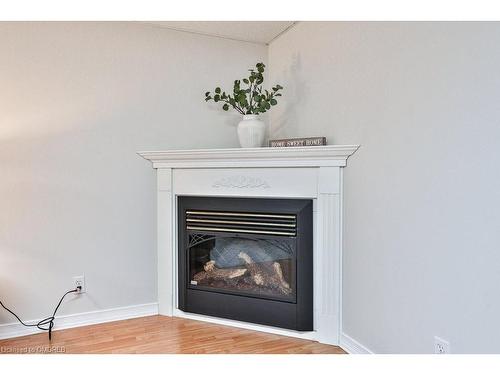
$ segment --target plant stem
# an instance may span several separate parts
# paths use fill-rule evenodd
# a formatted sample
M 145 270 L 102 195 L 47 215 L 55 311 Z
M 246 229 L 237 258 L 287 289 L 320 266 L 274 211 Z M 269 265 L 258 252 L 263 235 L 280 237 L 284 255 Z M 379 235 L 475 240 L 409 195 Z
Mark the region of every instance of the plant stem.
M 249 109 L 250 112 L 253 113 L 253 109 L 252 105 L 253 101 L 253 87 L 252 89 L 253 84 L 254 83 L 250 82 L 250 87 L 249 85 L 250 90 L 250 94 Z
M 227 104 L 228 104 L 238 111 L 240 114 L 245 115 L 244 111 L 238 106 L 236 105 L 237 104 L 233 105 L 227 100 L 222 100 Z

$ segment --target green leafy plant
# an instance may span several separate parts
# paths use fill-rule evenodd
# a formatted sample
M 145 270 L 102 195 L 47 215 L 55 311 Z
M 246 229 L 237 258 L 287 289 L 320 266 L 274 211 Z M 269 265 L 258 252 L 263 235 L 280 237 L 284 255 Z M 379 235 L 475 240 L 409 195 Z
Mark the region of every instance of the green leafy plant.
M 222 109 L 228 111 L 231 107 L 243 115 L 248 114 L 259 114 L 265 112 L 278 103 L 276 98 L 282 95 L 280 92 L 284 87 L 277 85 L 268 90 L 262 88 L 264 78 L 263 74 L 266 66 L 261 62 L 256 64 L 255 69 L 249 69 L 250 75 L 246 78 L 234 81 L 233 94 L 228 94 L 219 87 L 215 88 L 213 93 L 208 90 L 205 94 L 205 101 L 213 100 L 215 103 L 222 102 Z

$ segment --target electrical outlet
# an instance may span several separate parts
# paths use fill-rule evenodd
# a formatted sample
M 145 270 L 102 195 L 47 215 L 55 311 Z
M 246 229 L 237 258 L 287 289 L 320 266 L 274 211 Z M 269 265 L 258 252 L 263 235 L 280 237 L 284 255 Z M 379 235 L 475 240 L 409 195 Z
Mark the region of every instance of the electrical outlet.
M 434 340 L 434 353 L 437 354 L 450 354 L 451 352 L 450 345 L 449 341 L 447 341 L 435 335 Z
M 81 287 L 81 288 L 80 292 L 77 293 L 81 294 L 79 293 L 84 293 L 86 292 L 85 283 L 85 277 L 83 276 L 74 276 L 73 279 L 74 288 L 76 288 Z

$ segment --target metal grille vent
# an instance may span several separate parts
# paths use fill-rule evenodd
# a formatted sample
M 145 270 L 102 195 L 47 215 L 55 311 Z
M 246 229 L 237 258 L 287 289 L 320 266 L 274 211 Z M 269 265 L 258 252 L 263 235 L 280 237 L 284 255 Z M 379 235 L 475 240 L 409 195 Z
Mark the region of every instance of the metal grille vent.
M 186 210 L 186 230 L 213 232 L 246 233 L 251 234 L 263 234 L 285 236 L 296 236 L 296 215 L 290 214 L 258 213 L 238 212 L 206 211 Z

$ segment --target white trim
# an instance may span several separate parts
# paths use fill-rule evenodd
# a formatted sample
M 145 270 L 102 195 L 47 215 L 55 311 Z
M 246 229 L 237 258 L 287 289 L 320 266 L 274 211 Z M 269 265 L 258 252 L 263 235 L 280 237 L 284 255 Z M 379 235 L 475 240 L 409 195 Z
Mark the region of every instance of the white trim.
M 351 354 L 374 354 L 374 352 L 369 349 L 365 346 L 360 343 L 343 332 L 341 335 L 340 342 L 340 347 L 348 353 Z
M 339 254 L 338 255 L 340 263 L 339 268 L 339 284 L 338 291 L 339 311 L 338 324 L 340 333 L 339 342 L 340 343 L 343 332 L 342 333 L 343 327 L 343 281 L 344 241 L 344 173 L 343 168 L 340 168 L 339 173 L 339 213 L 340 213 L 338 226 L 339 230 L 338 250 Z
M 173 306 L 172 302 L 173 280 L 171 276 L 174 265 L 172 262 L 173 257 L 172 255 L 173 247 L 169 246 L 173 234 L 171 225 L 173 212 L 172 189 L 172 170 L 167 168 L 157 170 L 157 218 L 158 228 L 162 228 L 162 230 L 157 230 L 157 270 L 158 274 L 157 283 L 158 290 L 157 295 L 160 315 L 171 316 Z
M 81 313 L 62 316 L 56 316 L 54 330 L 58 330 L 115 321 L 154 315 L 158 315 L 158 303 L 151 303 L 147 304 L 135 305 L 129 306 Z M 0 325 L 0 339 L 4 339 L 29 335 L 42 332 L 35 327 L 25 327 L 19 323 L 9 323 Z M 27 321 L 26 324 L 34 324 L 42 319 Z
M 333 345 L 339 345 L 341 329 L 340 320 L 340 312 L 342 308 L 342 302 L 340 296 L 342 261 L 340 250 L 341 213 L 340 208 L 340 167 L 319 167 L 317 186 L 317 225 L 316 230 L 317 242 L 314 251 L 316 255 L 316 263 L 314 267 L 315 282 L 314 286 L 315 294 L 314 306 L 317 312 L 315 326 L 318 333 L 318 342 Z
M 333 145 L 329 146 L 291 147 L 280 148 L 274 147 L 250 148 L 239 148 L 192 150 L 146 151 L 138 152 L 140 156 L 152 162 L 154 168 L 195 168 L 236 167 L 240 168 L 249 166 L 256 167 L 265 167 L 336 166 L 341 167 L 346 166 L 346 160 L 360 147 L 357 145 Z
M 246 329 L 261 332 L 309 340 L 318 341 L 317 334 L 315 331 L 303 332 L 279 328 L 257 324 L 214 317 L 191 313 L 187 313 L 176 308 L 174 310 L 173 316 L 188 319 L 200 321 L 243 329 Z

